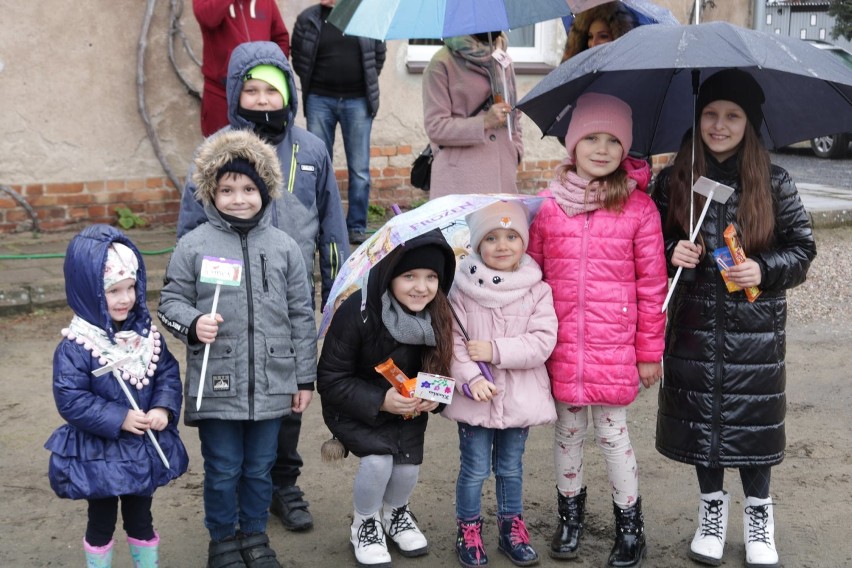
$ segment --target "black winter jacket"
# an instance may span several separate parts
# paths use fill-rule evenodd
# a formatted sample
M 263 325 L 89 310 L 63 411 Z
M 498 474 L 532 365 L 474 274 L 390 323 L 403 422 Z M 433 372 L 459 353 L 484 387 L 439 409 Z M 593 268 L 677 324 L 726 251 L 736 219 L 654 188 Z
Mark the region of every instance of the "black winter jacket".
M 303 99 L 303 108 L 307 108 L 306 101 L 307 97 L 310 92 L 311 80 L 318 48 L 321 28 L 324 23 L 321 18 L 321 5 L 317 4 L 304 10 L 297 18 L 291 38 L 291 53 L 293 68 L 300 79 Z M 384 64 L 386 56 L 386 45 L 384 41 L 359 37 L 364 73 L 364 78 L 367 89 L 368 108 L 371 116 L 375 117 L 379 107 L 379 83 L 378 78 Z
M 660 387 L 656 447 L 663 455 L 682 462 L 716 468 L 727 467 L 772 466 L 782 461 L 785 447 L 785 416 L 786 290 L 803 283 L 816 250 L 809 219 L 789 174 L 779 166 L 771 166 L 771 190 L 775 213 L 775 241 L 770 250 L 749 256 L 761 266 L 761 294 L 753 304 L 748 302 L 743 291 L 728 293 L 712 254 L 714 249 L 725 246 L 723 231 L 728 224 L 735 221 L 740 197 L 737 155 L 720 165 L 709 156 L 707 177 L 737 189 L 725 204 L 712 203 L 702 226 L 706 254 L 697 268 L 695 282 L 680 282 L 669 305 L 663 380 Z M 659 173 L 653 194 L 665 226 L 669 200 L 668 184 L 671 169 Z M 684 234 L 667 234 L 664 228 L 667 258 L 672 275 L 671 256 L 677 241 L 689 238 Z
M 392 271 L 403 252 L 428 244 L 438 244 L 444 249 L 445 259 L 444 277 L 440 287 L 447 293 L 454 277 L 455 258 L 452 250 L 438 231 L 433 231 L 409 241 L 386 256 L 370 271 L 365 312 L 361 311 L 362 290 L 357 291 L 344 301 L 335 313 L 325 338 L 317 372 L 317 390 L 320 395 L 325 423 L 347 450 L 360 457 L 368 455 L 393 455 L 395 464 L 420 464 L 423 458 L 425 431 L 429 414 L 423 413 L 412 419 L 379 410 L 391 384 L 373 368 L 392 357 L 397 366 L 409 377 L 415 377 L 422 368 L 423 345 L 402 344 L 394 339 L 381 320 L 381 295 L 388 289 Z M 442 404 L 435 412 L 442 410 Z

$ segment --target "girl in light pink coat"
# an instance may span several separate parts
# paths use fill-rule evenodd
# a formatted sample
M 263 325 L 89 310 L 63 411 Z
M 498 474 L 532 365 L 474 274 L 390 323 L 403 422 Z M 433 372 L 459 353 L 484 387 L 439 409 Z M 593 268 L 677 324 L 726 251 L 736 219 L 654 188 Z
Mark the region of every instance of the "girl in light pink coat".
M 523 517 L 522 495 L 523 457 L 529 426 L 553 422 L 557 418 L 545 364 L 555 345 L 557 324 L 550 287 L 543 282 L 540 268 L 525 252 L 529 238 L 528 211 L 519 201 L 502 201 L 469 215 L 471 253 L 459 262 L 450 301 L 470 339 L 466 340 L 458 325 L 454 327 L 454 358 L 450 374 L 456 379 L 458 393 L 442 414 L 458 422 L 460 446 L 460 467 L 456 491 L 458 534 L 455 548 L 462 566 L 484 566 L 488 562 L 481 538 L 481 496 L 483 484 L 493 468 L 496 480 L 500 550 L 515 564 L 527 566 L 538 561 L 538 555 L 530 545 Z M 479 363 L 489 365 L 494 383 L 485 378 Z
M 648 388 L 660 378 L 666 316 L 660 312 L 666 291 L 667 277 L 660 218 L 651 199 L 644 191 L 650 178 L 647 163 L 627 157 L 633 137 L 631 108 L 617 97 L 589 92 L 578 99 L 564 142 L 569 155 L 545 194 L 556 198 L 545 203 L 531 227 L 529 254 L 541 264 L 545 281 L 552 286 L 559 323 L 557 345 L 547 364 L 557 408 L 554 449 L 558 492 L 559 525 L 551 543 L 550 556 L 559 559 L 575 558 L 582 532 L 586 492 L 583 483 L 583 446 L 591 412 L 597 444 L 605 455 L 616 523 L 615 541 L 606 566 L 639 567 L 646 552 L 643 519 L 638 489 L 638 471 L 627 428 L 627 406 L 636 398 L 640 381 Z

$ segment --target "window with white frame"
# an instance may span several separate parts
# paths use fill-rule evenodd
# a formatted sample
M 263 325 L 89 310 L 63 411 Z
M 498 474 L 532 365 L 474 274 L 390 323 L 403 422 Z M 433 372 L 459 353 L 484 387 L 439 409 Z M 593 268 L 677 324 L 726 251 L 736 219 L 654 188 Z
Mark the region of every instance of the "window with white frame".
M 509 46 L 508 52 L 513 61 L 516 73 L 533 73 L 546 72 L 560 63 L 566 35 L 561 20 L 552 20 L 513 30 L 507 32 Z M 408 40 L 406 63 L 410 72 L 421 72 L 444 42 L 439 40 Z
M 807 30 L 803 28 L 800 31 L 800 39 L 806 39 L 807 37 Z
M 817 18 L 816 14 L 811 14 L 810 17 L 810 25 L 812 26 L 816 26 L 817 22 Z

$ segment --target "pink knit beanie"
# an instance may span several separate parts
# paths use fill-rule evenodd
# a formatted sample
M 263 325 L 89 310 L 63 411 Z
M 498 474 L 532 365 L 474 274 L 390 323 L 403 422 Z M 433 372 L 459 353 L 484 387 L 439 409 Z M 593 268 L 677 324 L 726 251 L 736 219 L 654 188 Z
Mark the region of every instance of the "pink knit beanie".
M 529 239 L 529 231 L 528 210 L 520 201 L 499 201 L 466 216 L 466 221 L 469 228 L 471 249 L 478 254 L 480 243 L 490 231 L 501 228 L 515 230 L 520 236 L 524 244 L 524 251 L 528 245 Z
M 586 136 L 593 133 L 602 132 L 615 136 L 620 142 L 623 148 L 622 160 L 627 157 L 632 144 L 632 112 L 630 107 L 619 98 L 609 95 L 597 93 L 586 93 L 579 97 L 573 112 L 565 138 L 565 147 L 569 155 L 573 160 L 575 148 L 578 142 Z

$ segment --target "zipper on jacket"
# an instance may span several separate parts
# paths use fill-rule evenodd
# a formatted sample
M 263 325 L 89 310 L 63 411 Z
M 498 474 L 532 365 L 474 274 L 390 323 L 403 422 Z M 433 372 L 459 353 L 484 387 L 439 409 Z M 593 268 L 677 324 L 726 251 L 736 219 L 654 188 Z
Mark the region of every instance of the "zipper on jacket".
M 244 264 L 244 271 L 246 283 L 248 331 L 248 347 L 247 351 L 248 365 L 248 387 L 247 391 L 248 401 L 248 409 L 249 413 L 248 420 L 254 420 L 254 393 L 255 389 L 254 350 L 254 326 L 253 303 L 251 275 L 248 246 L 248 235 L 240 233 L 240 241 Z
M 330 272 L 330 276 L 332 280 L 336 279 L 340 267 L 339 264 L 339 255 L 337 243 L 333 241 L 329 243 L 329 256 Z
M 584 343 L 585 339 L 584 335 L 585 305 L 585 283 L 590 222 L 591 212 L 586 212 L 582 238 L 579 275 L 578 288 L 578 318 L 577 322 L 578 326 L 577 366 L 578 396 L 579 401 L 583 402 L 584 383 L 583 379 L 584 373 Z
M 721 415 L 723 373 L 724 367 L 723 355 L 725 336 L 724 330 L 726 326 L 725 317 L 725 297 L 728 291 L 723 289 L 724 285 L 719 278 L 718 282 L 714 282 L 715 288 L 715 296 L 716 324 L 714 336 L 715 345 L 713 350 L 714 364 L 713 396 L 711 422 L 711 439 L 709 451 L 709 459 L 710 467 L 719 467 Z M 723 234 L 726 209 L 725 205 L 717 206 L 717 209 L 721 208 L 716 221 L 718 236 Z
M 268 288 L 267 269 L 268 263 L 267 258 L 265 254 L 261 253 L 260 255 L 262 272 L 262 279 L 263 289 L 264 293 L 268 293 Z
M 295 179 L 297 164 L 296 156 L 299 151 L 299 147 L 298 143 L 293 143 L 291 151 L 291 157 L 288 186 L 288 192 L 292 194 L 294 190 Z
M 246 42 L 250 42 L 252 41 L 249 29 L 247 22 L 243 4 L 241 1 L 236 4 L 238 4 L 244 29 L 246 34 Z

